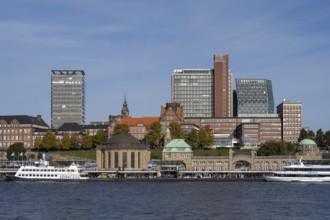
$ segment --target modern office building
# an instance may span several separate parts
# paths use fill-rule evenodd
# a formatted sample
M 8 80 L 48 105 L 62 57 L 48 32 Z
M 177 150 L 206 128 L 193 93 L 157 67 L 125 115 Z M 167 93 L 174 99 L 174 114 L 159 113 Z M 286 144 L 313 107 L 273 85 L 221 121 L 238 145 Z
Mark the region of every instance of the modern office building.
M 214 69 L 186 69 L 174 70 L 172 77 L 172 103 L 179 103 L 183 106 L 185 117 L 233 117 L 233 106 L 232 99 L 233 101 L 232 86 L 232 76 L 229 72 L 229 55 L 216 54 L 214 57 Z
M 237 107 L 237 111 L 238 117 L 241 117 L 253 115 L 264 115 L 266 116 L 270 114 L 274 114 L 274 100 L 273 95 L 272 84 L 270 80 L 262 79 L 236 79 L 236 85 Z
M 172 103 L 179 103 L 183 106 L 185 117 L 214 117 L 214 75 L 212 69 L 182 69 L 180 70 L 174 70 L 172 77 Z
M 277 112 L 282 120 L 282 140 L 285 141 L 294 143 L 298 143 L 298 139 L 302 128 L 302 102 L 291 101 L 283 100 L 283 102 L 277 106 Z
M 78 123 L 79 125 L 83 125 L 85 121 L 85 89 L 84 76 L 85 74 L 83 70 L 52 70 L 51 81 L 51 127 L 55 129 L 59 128 L 63 123 Z

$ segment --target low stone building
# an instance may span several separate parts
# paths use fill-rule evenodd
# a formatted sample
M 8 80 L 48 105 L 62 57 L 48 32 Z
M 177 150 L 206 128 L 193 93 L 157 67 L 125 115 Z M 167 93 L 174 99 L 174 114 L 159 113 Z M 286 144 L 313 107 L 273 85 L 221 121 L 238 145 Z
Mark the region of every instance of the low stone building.
M 192 163 L 192 159 L 193 153 L 191 146 L 186 143 L 183 139 L 172 139 L 164 148 L 162 154 L 163 160 L 169 160 L 173 161 L 178 160 L 183 161 L 183 162 L 185 165 L 187 170 L 191 170 Z
M 309 139 L 302 139 L 298 144 L 296 156 L 298 158 L 302 157 L 303 159 L 307 158 L 310 160 L 321 160 L 322 158 L 321 154 L 318 148 L 316 143 L 313 140 Z
M 120 170 L 127 169 L 147 169 L 151 154 L 149 145 L 139 142 L 136 138 L 129 134 L 118 134 L 111 137 L 108 144 L 103 145 L 99 145 L 96 149 L 96 160 L 98 169 L 116 169 Z
M 163 151 L 163 160 L 172 161 L 183 161 L 186 167 L 184 168 L 188 171 L 270 171 L 281 170 L 283 166 L 287 165 L 289 161 L 298 160 L 302 157 L 304 161 L 315 161 L 323 159 L 314 141 L 307 139 L 301 141 L 298 146 L 296 155 L 287 156 L 283 155 L 265 156 L 257 156 L 256 151 L 252 151 L 249 153 L 236 152 L 229 148 L 229 156 L 194 156 L 191 148 L 183 139 L 174 139 L 166 145 Z

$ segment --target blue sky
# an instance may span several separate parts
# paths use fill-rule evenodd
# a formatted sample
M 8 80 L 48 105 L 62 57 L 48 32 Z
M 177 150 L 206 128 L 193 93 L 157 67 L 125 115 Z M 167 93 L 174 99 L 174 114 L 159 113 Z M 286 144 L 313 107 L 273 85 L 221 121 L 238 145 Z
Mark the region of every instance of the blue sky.
M 316 130 L 320 128 L 330 131 L 330 116 L 329 85 L 330 79 L 329 63 L 330 53 L 330 2 L 326 0 L 276 0 L 235 0 L 231 1 L 209 0 L 198 1 L 184 0 L 175 1 L 167 0 L 125 0 L 121 1 L 103 0 L 84 1 L 78 0 L 28 0 L 13 0 L 0 2 L 0 115 L 14 114 L 41 115 L 50 125 L 50 78 L 52 69 L 81 69 L 85 71 L 86 93 L 86 122 L 98 120 L 107 120 L 108 116 L 120 114 L 125 93 L 131 117 L 160 116 L 161 105 L 171 101 L 171 76 L 173 69 L 186 68 L 213 68 L 213 54 L 228 52 L 230 57 L 230 68 L 235 78 L 259 78 L 272 80 L 276 106 L 284 99 L 303 102 L 303 126 Z

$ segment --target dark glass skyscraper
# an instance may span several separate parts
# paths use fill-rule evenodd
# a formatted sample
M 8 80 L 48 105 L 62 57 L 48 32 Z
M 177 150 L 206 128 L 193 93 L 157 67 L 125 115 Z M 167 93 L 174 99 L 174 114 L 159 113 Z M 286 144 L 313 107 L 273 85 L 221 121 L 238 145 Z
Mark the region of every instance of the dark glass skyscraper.
M 274 100 L 273 96 L 272 83 L 270 80 L 262 79 L 236 79 L 236 84 L 237 106 L 237 112 L 238 116 L 242 115 L 265 114 L 274 114 Z
M 56 129 L 60 127 L 63 123 L 77 123 L 81 125 L 85 123 L 85 89 L 84 76 L 85 74 L 83 70 L 52 70 L 51 83 L 51 127 Z

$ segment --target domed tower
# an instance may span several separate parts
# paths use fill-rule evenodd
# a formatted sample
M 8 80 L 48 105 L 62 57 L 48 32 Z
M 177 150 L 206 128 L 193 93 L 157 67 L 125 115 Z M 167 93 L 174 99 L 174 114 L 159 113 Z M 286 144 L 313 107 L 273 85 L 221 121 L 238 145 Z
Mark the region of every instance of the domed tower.
M 127 103 L 126 98 L 126 94 L 124 97 L 123 107 L 122 108 L 121 114 L 123 118 L 125 118 L 129 117 L 129 112 Z

